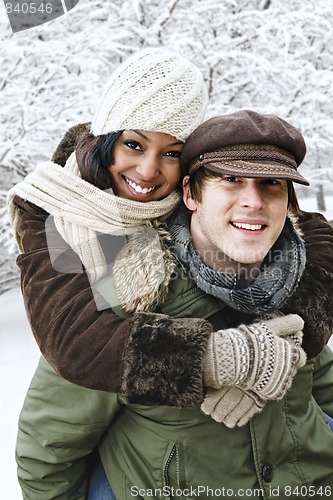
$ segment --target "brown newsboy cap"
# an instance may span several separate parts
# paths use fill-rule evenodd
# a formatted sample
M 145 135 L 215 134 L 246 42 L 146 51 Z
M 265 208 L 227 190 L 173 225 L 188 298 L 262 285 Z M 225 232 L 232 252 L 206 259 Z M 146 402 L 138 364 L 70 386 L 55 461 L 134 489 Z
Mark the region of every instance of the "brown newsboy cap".
M 299 130 L 284 120 L 274 115 L 268 114 L 262 114 L 248 110 L 243 110 L 231 114 L 212 118 L 201 124 L 187 139 L 182 152 L 181 167 L 184 175 L 191 175 L 197 170 L 202 167 L 229 175 L 245 177 L 282 178 L 309 186 L 309 182 L 296 170 L 304 158 L 306 151 L 306 146 L 302 135 Z

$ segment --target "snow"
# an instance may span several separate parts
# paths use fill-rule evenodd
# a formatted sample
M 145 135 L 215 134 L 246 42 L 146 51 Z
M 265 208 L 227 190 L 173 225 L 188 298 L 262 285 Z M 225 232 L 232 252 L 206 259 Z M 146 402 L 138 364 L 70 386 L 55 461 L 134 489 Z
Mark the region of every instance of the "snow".
M 301 209 L 310 212 L 319 212 L 323 214 L 326 218 L 327 220 L 332 221 L 333 221 L 333 196 L 325 196 L 326 211 L 321 212 L 317 209 L 316 200 L 315 198 L 300 198 L 298 194 L 298 198 L 299 204 Z
M 22 498 L 21 491 L 16 478 L 15 445 L 18 419 L 24 398 L 39 357 L 39 352 L 27 321 L 20 290 L 16 288 L 0 296 L 0 338 L 1 352 L 0 375 L 0 392 L 1 396 L 0 403 L 1 420 L 0 433 L 0 467 L 2 479 L 2 490 L 1 497 L 7 500 L 18 500 Z
M 18 500 L 22 498 L 21 491 L 16 478 L 15 447 L 17 423 L 21 407 L 28 387 L 39 357 L 39 351 L 31 333 L 26 317 L 20 290 L 16 288 L 0 296 L 0 338 L 1 352 L 0 375 L 0 392 L 1 396 L 0 403 L 1 419 L 0 434 L 0 468 L 3 479 L 1 490 L 1 497 L 7 500 Z M 308 199 L 300 200 L 302 209 L 310 211 L 316 211 L 315 199 Z M 333 220 L 333 196 L 326 199 L 328 209 L 325 215 L 329 220 Z M 333 339 L 330 344 L 333 349 Z

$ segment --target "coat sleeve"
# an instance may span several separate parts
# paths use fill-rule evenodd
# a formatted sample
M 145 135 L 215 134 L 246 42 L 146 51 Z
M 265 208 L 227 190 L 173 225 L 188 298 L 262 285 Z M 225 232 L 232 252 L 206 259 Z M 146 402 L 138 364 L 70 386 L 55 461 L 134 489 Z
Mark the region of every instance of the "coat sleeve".
M 202 319 L 174 319 L 160 314 L 148 313 L 138 313 L 130 318 L 121 318 L 110 309 L 98 310 L 89 281 L 76 254 L 69 248 L 56 231 L 52 235 L 52 226 L 48 226 L 48 241 L 46 237 L 45 225 L 48 214 L 41 209 L 17 197 L 14 201 L 19 210 L 16 231 L 24 252 L 16 259 L 21 272 L 21 287 L 28 319 L 33 333 L 42 353 L 54 369 L 66 379 L 75 384 L 94 389 L 120 393 L 124 401 L 152 405 L 192 406 L 203 401 L 202 370 L 203 358 L 208 336 L 212 330 L 210 323 Z M 51 264 L 49 250 L 49 244 L 58 258 Z
M 333 417 L 333 353 L 329 347 L 325 347 L 321 354 L 317 359 L 314 366 L 313 385 L 313 395 L 317 403 L 325 413 L 332 417 Z
M 103 433 L 109 426 L 113 418 L 121 407 L 115 394 L 83 388 L 67 382 L 54 371 L 44 358 L 41 358 L 27 393 L 25 401 L 20 415 L 16 451 L 16 456 L 19 482 L 25 499 L 34 500 L 69 499 L 82 500 L 86 499 L 87 479 L 87 456 L 96 448 Z
M 333 332 L 333 316 L 331 310 L 331 299 L 333 292 L 333 228 L 321 214 L 304 212 L 299 220 L 300 226 L 303 233 L 307 256 L 307 262 L 306 267 L 296 292 L 288 301 L 283 309 L 284 313 L 295 313 L 300 315 L 305 321 L 303 342 L 302 346 L 307 354 L 308 358 L 314 358 L 323 350 Z

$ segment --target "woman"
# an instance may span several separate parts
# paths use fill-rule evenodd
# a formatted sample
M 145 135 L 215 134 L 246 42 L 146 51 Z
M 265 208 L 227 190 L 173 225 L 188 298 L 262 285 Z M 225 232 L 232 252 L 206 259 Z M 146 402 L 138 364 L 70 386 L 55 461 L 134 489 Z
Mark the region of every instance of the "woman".
M 59 235 L 69 239 L 72 245 L 77 245 L 65 231 L 58 219 L 56 228 L 49 221 L 46 232 L 45 227 L 52 204 L 41 203 L 37 195 L 34 199 L 30 193 L 20 192 L 17 186 L 9 194 L 9 206 L 22 254 L 17 261 L 22 273 L 22 289 L 31 327 L 42 352 L 59 373 L 73 383 L 104 390 L 122 391 L 125 396 L 131 397 L 130 381 L 123 376 L 126 370 L 127 356 L 122 352 L 132 335 L 147 319 L 146 314 L 138 313 L 132 318 L 122 320 L 110 310 L 102 311 L 97 310 L 91 283 L 94 278 L 85 273 L 76 274 L 69 296 L 63 286 L 68 278 L 74 276 L 65 271 L 82 270 L 81 261 L 71 249 L 71 245 L 65 245 Z M 167 55 L 168 51 L 152 48 L 124 64 L 111 78 L 92 125 L 93 135 L 97 135 L 100 139 L 88 137 L 88 153 L 85 145 L 79 146 L 80 154 L 87 167 L 82 167 L 84 178 L 90 181 L 93 175 L 97 188 L 104 189 L 110 187 L 109 165 L 111 144 L 105 145 L 103 140 L 109 140 L 107 135 L 100 135 L 117 129 L 146 130 L 168 133 L 178 139 L 184 140 L 188 134 L 203 118 L 207 100 L 206 89 L 200 72 L 181 56 Z M 115 225 L 139 226 L 152 219 L 170 213 L 180 198 L 173 192 L 166 201 L 161 199 L 162 209 L 153 204 L 144 203 L 137 218 L 127 223 L 125 215 L 129 212 L 127 202 L 118 207 L 121 197 L 111 197 L 103 193 L 105 203 L 98 207 L 98 213 L 93 224 L 100 224 L 100 212 L 108 207 L 111 199 L 116 205 L 115 212 L 120 222 L 115 221 Z M 85 362 L 78 367 L 78 353 L 83 350 L 91 351 L 91 329 L 101 355 L 99 360 L 92 354 L 89 370 Z M 46 319 L 54 314 L 63 316 L 61 324 L 69 341 L 62 347 L 53 335 L 58 336 L 59 326 Z M 176 387 L 172 381 L 173 393 L 166 398 L 166 403 L 175 399 L 188 401 L 189 395 L 180 382 Z M 79 328 L 83 327 L 79 350 L 76 345 L 77 331 L 72 335 L 74 325 Z M 89 248 L 81 259 L 88 271 L 91 266 Z M 191 367 L 191 356 L 189 352 L 188 359 L 188 375 L 196 385 L 195 375 Z M 57 214 L 65 215 L 69 207 L 60 200 Z M 205 331 L 201 320 L 192 320 L 193 329 Z M 55 182 L 62 177 L 62 169 L 53 167 Z M 100 252 L 99 269 L 107 270 L 107 264 Z M 73 297 L 78 292 L 83 301 L 78 309 Z M 96 381 L 87 381 L 89 371 L 95 370 Z M 187 330 L 189 325 L 188 321 L 178 320 L 177 327 L 181 325 Z M 131 198 L 142 199 L 142 194 L 132 190 Z M 68 173 L 67 178 L 62 183 L 62 189 L 70 182 L 72 174 Z M 72 156 L 68 162 L 68 168 L 76 169 Z M 129 194 L 130 187 L 123 177 L 122 184 Z M 161 231 L 161 248 L 165 249 L 163 228 Z M 102 168 L 97 168 L 100 162 L 104 169 L 104 177 L 101 185 Z M 149 198 L 158 200 L 158 189 Z M 102 331 L 107 332 L 104 338 L 97 339 Z M 159 294 L 159 283 L 152 295 Z M 33 311 L 38 297 L 38 311 Z M 84 237 L 89 241 L 94 238 L 88 234 Z M 160 69 L 158 75 L 152 70 L 156 67 Z M 78 194 L 83 200 L 84 188 Z M 149 390 L 154 399 L 152 386 Z M 103 216 L 109 220 L 110 213 Z M 69 192 L 67 198 L 74 198 Z M 90 218 L 83 217 L 83 223 Z M 46 329 L 50 335 L 44 336 Z M 73 372 L 69 366 L 75 366 Z M 50 295 L 54 298 L 49 302 Z M 51 266 L 50 255 L 53 261 Z
M 110 79 L 89 130 L 85 127 L 75 153 L 71 154 L 64 168 L 53 164 L 40 167 L 9 194 L 10 208 L 18 236 L 19 246 L 23 249 L 28 240 L 41 250 L 49 253 L 48 261 L 53 264 L 53 272 L 60 277 L 82 268 L 82 261 L 89 277 L 89 294 L 95 313 L 99 314 L 91 288 L 96 281 L 113 267 L 113 261 L 120 245 L 136 237 L 135 229 L 142 226 L 147 231 L 139 233 L 145 237 L 145 245 L 148 250 L 155 248 L 163 258 L 169 256 L 165 243 L 168 238 L 162 220 L 174 209 L 180 198 L 178 186 L 181 177 L 180 164 L 180 155 L 185 138 L 203 119 L 207 103 L 207 91 L 200 71 L 187 59 L 164 49 L 153 48 L 140 51 L 120 66 Z M 162 296 L 164 283 L 172 271 L 173 263 L 170 259 L 169 268 L 162 265 L 160 280 L 153 276 L 146 294 L 149 298 Z M 21 215 L 30 215 L 38 213 L 37 218 L 42 223 L 45 238 L 41 246 L 34 222 L 21 219 Z M 27 311 L 36 300 L 42 305 L 43 297 L 34 285 L 32 296 L 28 291 Z M 109 310 L 100 314 L 110 316 L 112 324 L 120 319 Z M 29 228 L 35 235 L 26 239 L 20 231 Z M 141 262 L 141 271 L 147 273 L 145 261 L 141 259 L 137 266 L 138 277 Z M 132 297 L 137 308 L 142 297 L 141 292 Z M 96 235 L 96 229 L 109 235 L 107 241 Z M 118 334 L 120 348 L 126 342 L 126 338 Z M 37 266 L 33 274 L 38 280 L 37 275 L 41 269 Z M 86 477 L 78 489 L 85 489 Z M 78 231 L 72 230 L 77 221 L 80 227 Z M 44 285 L 51 282 L 44 276 L 42 280 Z M 104 379 L 108 379 L 110 375 L 105 372 Z M 26 493 L 30 491 L 28 479 Z M 82 287 L 80 294 L 87 295 Z M 48 217 L 46 210 L 55 217 Z M 72 495 L 66 487 L 66 495 Z M 118 384 L 119 378 L 112 383 Z M 73 247 L 81 259 L 73 251 Z

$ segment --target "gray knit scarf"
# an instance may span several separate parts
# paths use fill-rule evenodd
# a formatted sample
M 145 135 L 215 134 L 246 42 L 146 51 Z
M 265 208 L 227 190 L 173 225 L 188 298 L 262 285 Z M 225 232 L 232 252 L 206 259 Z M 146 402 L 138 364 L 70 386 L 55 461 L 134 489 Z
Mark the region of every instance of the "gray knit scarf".
M 218 298 L 234 309 L 247 313 L 262 314 L 275 310 L 280 309 L 296 289 L 305 267 L 306 259 L 306 253 L 304 244 L 294 225 L 293 217 L 288 216 L 283 230 L 278 240 L 262 264 L 259 274 L 251 284 L 240 278 L 235 273 L 225 272 L 218 272 L 206 265 L 197 251 L 192 244 L 189 229 L 191 214 L 182 204 L 173 219 L 170 230 L 172 241 L 172 251 L 186 268 L 190 276 L 201 290 Z

